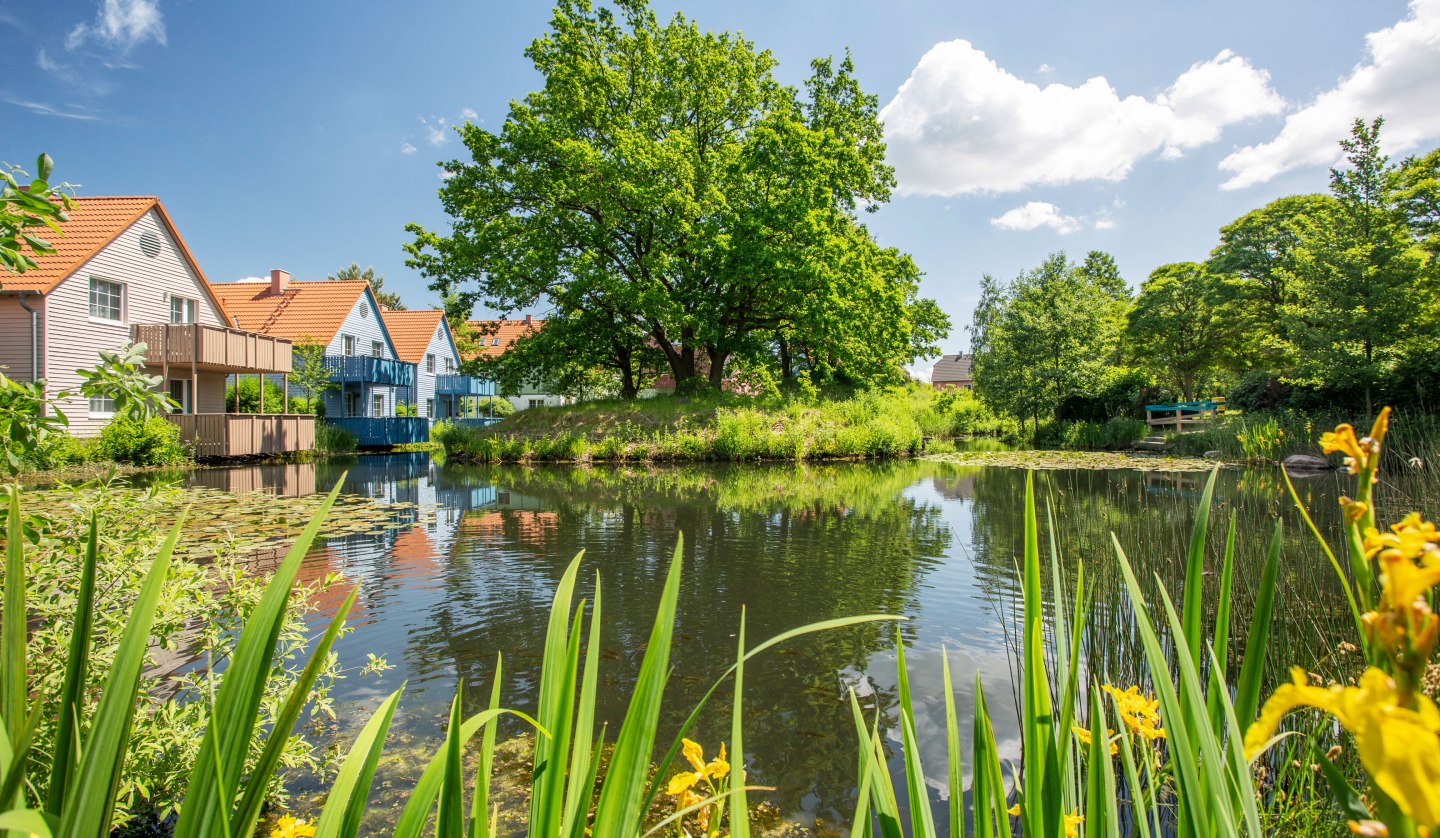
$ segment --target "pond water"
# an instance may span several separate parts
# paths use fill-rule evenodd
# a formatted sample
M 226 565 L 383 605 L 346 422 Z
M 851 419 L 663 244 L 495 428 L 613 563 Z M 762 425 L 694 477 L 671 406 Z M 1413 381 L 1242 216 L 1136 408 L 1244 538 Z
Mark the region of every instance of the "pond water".
M 671 679 L 658 741 L 668 742 L 697 700 L 732 660 L 742 605 L 751 643 L 812 621 L 869 613 L 900 615 L 933 802 L 941 806 L 946 780 L 941 656 L 948 653 L 961 719 L 968 720 L 978 675 L 1006 756 L 1019 756 L 1011 644 L 1020 607 L 1017 580 L 1025 475 L 1019 470 L 925 462 L 784 466 L 482 467 L 436 463 L 424 454 L 361 457 L 348 463 L 197 471 L 189 479 L 219 488 L 266 486 L 283 494 L 327 489 L 348 467 L 344 491 L 415 504 L 395 531 L 330 540 L 308 557 L 307 578 L 336 570 L 361 587 L 351 621 L 359 626 L 337 648 L 347 667 L 382 654 L 394 668 L 378 676 L 349 675 L 337 687 L 343 726 L 350 729 L 403 681 L 408 684 L 396 724 L 399 750 L 412 749 L 409 767 L 386 768 L 410 778 L 440 743 L 449 702 L 461 678 L 466 715 L 484 708 L 497 654 L 505 658 L 504 704 L 531 712 L 550 597 L 568 562 L 583 549 L 581 596 L 590 597 L 597 571 L 604 591 L 599 719 L 616 732 L 651 628 L 668 558 L 683 536 L 684 571 Z M 847 692 L 854 688 L 898 754 L 895 623 L 866 625 L 803 638 L 755 658 L 746 671 L 746 745 L 751 782 L 776 788 L 765 796 L 796 822 L 837 823 L 853 811 L 856 756 Z M 1133 683 L 1137 647 L 1108 538 L 1113 530 L 1142 576 L 1158 575 L 1178 597 L 1186 540 L 1206 474 L 1114 470 L 1037 472 L 1041 517 L 1053 508 L 1062 562 L 1072 580 L 1080 562 L 1095 593 L 1086 645 L 1091 672 L 1116 684 Z M 1224 525 L 1233 512 L 1238 524 L 1234 642 L 1243 643 L 1260 562 L 1276 517 L 1286 520 L 1286 539 L 1270 671 L 1324 661 L 1345 633 L 1344 604 L 1328 563 L 1302 529 L 1277 471 L 1223 470 L 1219 479 L 1210 558 L 1217 578 Z M 1345 475 L 1326 474 L 1299 484 L 1322 529 L 1332 529 Z M 728 685 L 692 734 L 711 753 L 729 734 Z

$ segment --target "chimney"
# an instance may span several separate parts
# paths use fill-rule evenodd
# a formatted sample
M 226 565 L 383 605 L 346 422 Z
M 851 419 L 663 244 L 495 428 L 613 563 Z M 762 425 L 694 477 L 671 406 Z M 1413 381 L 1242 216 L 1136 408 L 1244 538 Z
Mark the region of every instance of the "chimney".
M 524 321 L 525 325 L 530 326 L 532 323 L 532 315 L 526 313 Z
M 271 271 L 270 290 L 271 294 L 277 294 L 282 293 L 287 290 L 290 282 L 291 276 L 289 272 L 281 269 L 274 269 Z

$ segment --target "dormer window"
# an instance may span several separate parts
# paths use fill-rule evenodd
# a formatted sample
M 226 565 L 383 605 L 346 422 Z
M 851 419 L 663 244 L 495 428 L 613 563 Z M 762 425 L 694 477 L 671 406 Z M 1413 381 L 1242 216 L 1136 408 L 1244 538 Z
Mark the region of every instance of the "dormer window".
M 342 351 L 345 356 L 351 356 L 355 355 L 355 340 L 354 336 L 348 335 L 342 335 Z

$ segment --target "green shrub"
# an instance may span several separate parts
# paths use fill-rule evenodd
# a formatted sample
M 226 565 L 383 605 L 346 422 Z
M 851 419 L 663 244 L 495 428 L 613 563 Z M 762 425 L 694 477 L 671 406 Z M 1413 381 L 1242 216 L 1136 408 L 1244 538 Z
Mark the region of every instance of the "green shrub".
M 591 459 L 599 461 L 620 461 L 626 459 L 627 451 L 627 446 L 624 440 L 618 436 L 608 436 L 595 444 L 591 451 Z
M 479 414 L 497 417 L 508 417 L 513 415 L 516 411 L 513 403 L 507 399 L 497 396 L 492 399 L 488 398 L 481 399 L 478 404 Z
M 225 406 L 226 413 L 260 413 L 260 381 L 254 377 L 241 377 L 238 383 L 239 397 L 239 410 L 236 409 L 236 385 L 232 384 L 226 387 Z M 264 386 L 264 414 L 280 414 L 287 409 L 283 388 L 274 382 L 265 379 Z M 301 399 L 291 398 L 288 409 L 292 412 L 301 412 L 297 404 Z
M 358 439 L 356 435 L 345 429 L 319 420 L 316 424 L 316 450 L 326 453 L 346 453 L 355 451 L 358 446 Z
M 29 451 L 25 457 L 26 466 L 38 470 L 58 469 L 91 462 L 99 457 L 98 446 L 99 440 L 95 438 L 83 439 L 64 433 L 52 433 L 44 436 L 37 447 Z
M 1271 411 L 1283 407 L 1291 396 L 1291 387 L 1280 380 L 1274 373 L 1264 370 L 1253 370 L 1246 374 L 1230 393 L 1227 399 L 1227 408 L 1247 412 Z
M 117 416 L 102 430 L 97 450 L 101 457 L 119 463 L 140 466 L 173 465 L 185 462 L 190 458 L 181 442 L 179 426 L 162 417 L 153 417 L 143 423 L 127 416 Z

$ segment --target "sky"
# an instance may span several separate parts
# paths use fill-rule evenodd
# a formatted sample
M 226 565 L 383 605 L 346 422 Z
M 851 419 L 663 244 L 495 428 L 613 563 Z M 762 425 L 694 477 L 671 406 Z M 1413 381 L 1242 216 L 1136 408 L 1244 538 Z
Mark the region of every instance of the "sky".
M 1353 118 L 1385 116 L 1384 149 L 1396 159 L 1440 146 L 1440 0 L 1207 0 L 932 2 L 928 0 L 732 0 L 728 2 L 653 0 L 662 19 L 682 10 L 706 29 L 738 31 L 775 55 L 782 82 L 802 83 L 812 58 L 851 50 L 862 86 L 878 97 L 898 186 L 892 201 L 864 219 L 880 243 L 910 252 L 923 272 L 922 293 L 937 300 L 955 324 L 943 350 L 962 351 L 981 276 L 1013 277 L 1060 250 L 1078 259 L 1094 248 L 1112 253 L 1134 288 L 1160 264 L 1203 259 L 1216 244 L 1218 227 L 1282 195 L 1323 191 Z M 415 309 L 439 304 L 423 277 L 404 265 L 407 221 L 443 232 L 449 228 L 437 196 L 444 163 L 464 154 L 453 127 L 467 120 L 498 131 L 511 103 L 542 84 L 523 51 L 549 24 L 549 3 L 482 0 L 46 0 L 0 0 L 0 124 L 5 125 L 0 160 L 29 165 L 41 150 L 56 159 L 56 177 L 77 185 L 78 195 L 159 195 L 210 281 L 225 283 L 286 268 L 298 279 L 319 279 L 352 262 L 371 267 Z

